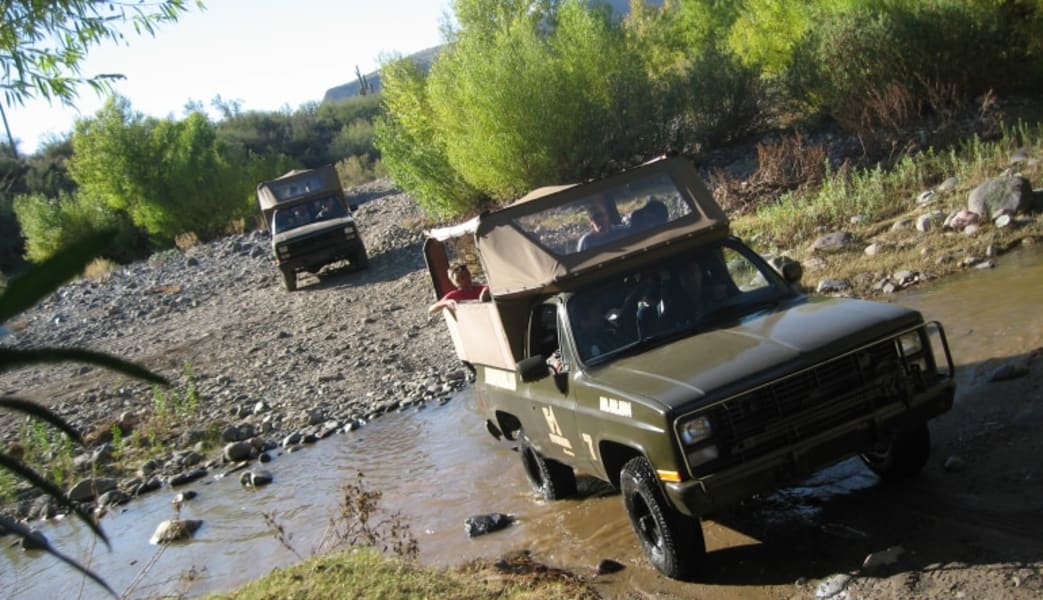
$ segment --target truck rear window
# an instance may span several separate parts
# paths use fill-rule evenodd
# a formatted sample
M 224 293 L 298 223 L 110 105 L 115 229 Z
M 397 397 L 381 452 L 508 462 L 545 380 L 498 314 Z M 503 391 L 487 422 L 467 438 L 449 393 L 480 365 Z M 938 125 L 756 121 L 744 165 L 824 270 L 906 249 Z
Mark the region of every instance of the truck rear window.
M 515 223 L 522 230 L 556 255 L 568 255 L 593 249 L 601 245 L 652 231 L 662 225 L 692 213 L 693 209 L 670 177 L 664 173 L 657 173 L 615 188 L 587 195 L 571 202 L 519 217 Z

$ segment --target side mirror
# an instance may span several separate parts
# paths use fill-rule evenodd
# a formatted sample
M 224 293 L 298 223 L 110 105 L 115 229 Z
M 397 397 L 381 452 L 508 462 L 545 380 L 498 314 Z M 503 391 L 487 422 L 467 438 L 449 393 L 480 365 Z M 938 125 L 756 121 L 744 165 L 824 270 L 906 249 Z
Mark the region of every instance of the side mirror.
M 802 265 L 796 261 L 788 262 L 783 265 L 781 274 L 786 282 L 792 284 L 798 284 L 802 278 L 803 274 Z
M 803 268 L 799 262 L 786 256 L 777 256 L 769 259 L 768 262 L 783 278 L 787 283 L 792 285 L 799 283 L 803 275 Z
M 527 383 L 537 381 L 544 378 L 550 374 L 550 369 L 546 363 L 546 358 L 541 355 L 537 355 L 521 360 L 515 365 L 522 381 Z

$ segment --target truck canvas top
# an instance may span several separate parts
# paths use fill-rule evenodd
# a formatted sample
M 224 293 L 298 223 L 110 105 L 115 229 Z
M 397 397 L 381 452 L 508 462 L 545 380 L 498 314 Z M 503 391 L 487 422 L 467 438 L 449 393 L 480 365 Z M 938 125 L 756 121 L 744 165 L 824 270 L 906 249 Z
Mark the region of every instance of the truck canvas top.
M 539 189 L 501 210 L 481 215 L 476 222 L 476 244 L 491 291 L 498 298 L 546 293 L 568 285 L 568 281 L 604 267 L 688 238 L 727 235 L 727 219 L 699 178 L 693 166 L 683 158 L 657 160 L 617 176 L 586 184 Z M 606 226 L 601 232 L 592 232 L 593 217 L 606 219 Z

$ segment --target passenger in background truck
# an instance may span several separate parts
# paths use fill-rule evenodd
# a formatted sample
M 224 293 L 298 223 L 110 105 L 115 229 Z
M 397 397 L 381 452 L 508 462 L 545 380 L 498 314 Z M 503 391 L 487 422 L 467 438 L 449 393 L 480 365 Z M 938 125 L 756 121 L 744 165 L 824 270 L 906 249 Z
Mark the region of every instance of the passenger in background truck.
M 448 292 L 438 301 L 429 307 L 429 313 L 433 314 L 443 309 L 447 309 L 454 315 L 457 301 L 477 300 L 488 301 L 490 296 L 486 285 L 474 285 L 471 274 L 466 264 L 458 263 L 451 266 L 448 271 L 448 277 L 456 288 Z

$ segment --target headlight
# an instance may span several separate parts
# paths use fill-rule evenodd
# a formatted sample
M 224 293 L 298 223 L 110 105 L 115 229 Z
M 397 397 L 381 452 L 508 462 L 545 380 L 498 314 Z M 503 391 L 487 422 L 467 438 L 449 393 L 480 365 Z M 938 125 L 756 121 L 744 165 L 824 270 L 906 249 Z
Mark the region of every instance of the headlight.
M 356 231 L 354 227 L 350 226 L 346 226 L 344 230 L 345 236 L 350 239 L 350 238 L 354 238 L 356 235 Z
M 899 336 L 898 341 L 904 356 L 911 357 L 918 355 L 923 349 L 922 339 L 920 335 L 919 331 L 915 331 Z
M 289 249 L 287 245 L 283 244 L 276 245 L 276 250 L 277 254 L 281 257 L 286 257 L 289 253 Z
M 712 425 L 708 416 L 700 416 L 686 422 L 681 425 L 680 430 L 680 437 L 683 444 L 687 446 L 695 444 L 710 438 L 712 434 Z

